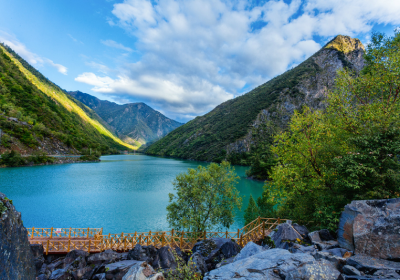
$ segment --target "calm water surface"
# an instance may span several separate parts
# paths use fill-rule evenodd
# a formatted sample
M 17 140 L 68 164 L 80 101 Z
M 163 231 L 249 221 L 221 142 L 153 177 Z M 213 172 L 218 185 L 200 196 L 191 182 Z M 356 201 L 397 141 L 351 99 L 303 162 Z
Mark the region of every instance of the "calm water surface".
M 166 219 L 166 207 L 168 203 L 168 193 L 173 192 L 172 182 L 178 173 L 187 172 L 187 168 L 195 168 L 206 163 L 154 157 L 143 155 L 115 155 L 102 157 L 100 163 L 86 163 L 0 169 L 0 191 L 12 200 L 18 211 L 22 212 L 22 217 L 25 227 L 47 228 L 51 227 L 70 228 L 103 227 L 104 233 L 113 233 L 143 231 L 168 230 Z M 246 179 L 245 174 L 246 167 L 236 166 L 235 170 L 241 178 L 237 187 L 244 199 L 242 211 L 238 211 L 235 223 L 230 229 L 234 230 L 243 226 L 243 211 L 247 205 L 250 193 L 255 198 L 261 196 L 263 183 Z

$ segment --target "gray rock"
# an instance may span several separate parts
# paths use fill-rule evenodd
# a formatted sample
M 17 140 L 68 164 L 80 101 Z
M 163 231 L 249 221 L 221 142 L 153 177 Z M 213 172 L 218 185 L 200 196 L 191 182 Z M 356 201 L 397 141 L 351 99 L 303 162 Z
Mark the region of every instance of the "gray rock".
M 316 231 L 309 233 L 308 236 L 310 240 L 313 244 L 318 242 L 318 243 L 322 242 L 321 237 L 320 239 L 319 232 L 317 231 Z
M 319 235 L 321 240 L 324 241 L 330 241 L 336 239 L 330 234 L 329 230 L 325 229 L 321 229 L 323 230 L 319 230 Z
M 342 270 L 344 274 L 349 275 L 356 275 L 361 276 L 361 272 L 354 267 L 352 266 L 347 265 L 343 266 Z
M 292 271 L 290 271 L 285 279 L 288 280 L 303 280 L 316 279 L 333 280 L 337 280 L 340 275 L 340 273 L 332 264 L 322 258 L 321 260 L 317 260 L 299 267 Z
M 38 275 L 39 276 L 35 279 L 38 280 L 48 280 L 49 277 L 44 274 L 42 274 Z
M 264 251 L 264 248 L 250 241 L 245 246 L 240 252 L 241 253 L 237 254 L 234 258 L 234 261 L 240 260 L 251 256 L 261 252 Z
M 51 271 L 55 271 L 53 270 L 64 268 L 64 263 L 63 258 L 62 258 L 54 260 L 52 263 L 51 263 L 47 265 L 47 269 Z
M 309 231 L 308 230 L 305 226 L 297 225 L 299 224 L 295 223 L 293 224 L 292 225 L 292 226 L 303 238 L 304 239 L 308 238 Z
M 21 214 L 17 212 L 11 201 L 7 199 L 3 193 L 0 193 L 0 271 L 0 279 L 27 280 L 35 279 L 36 273 L 34 259 L 28 239 L 28 234 L 26 229 L 23 225 L 21 218 Z
M 133 250 L 129 250 L 127 258 L 129 260 L 133 260 L 144 261 L 153 266 L 153 262 L 156 260 L 157 256 L 157 249 L 153 246 L 141 246 L 140 244 L 136 244 Z
M 69 252 L 68 253 L 64 259 L 64 264 L 70 264 L 75 261 L 78 257 L 82 257 L 84 261 L 85 259 L 85 258 L 89 256 L 89 253 L 85 251 L 81 250 L 73 250 Z M 85 264 L 86 266 L 86 262 L 85 260 Z M 81 259 L 80 259 L 81 261 L 83 260 Z
M 109 263 L 114 262 L 118 259 L 119 255 L 118 253 L 112 250 L 106 250 L 106 251 L 99 253 L 91 255 L 88 258 L 88 263 L 92 264 Z
M 106 275 L 105 273 L 102 273 L 94 275 L 92 279 L 95 280 L 106 280 Z
M 290 223 L 284 223 L 277 226 L 276 231 L 274 231 L 272 235 L 270 235 L 271 238 L 274 242 L 276 248 L 281 248 L 286 245 L 282 244 L 288 241 L 296 241 L 297 239 L 302 240 L 303 240 L 303 238 L 293 227 Z
M 153 261 L 153 265 L 155 269 L 175 269 L 177 266 L 177 260 L 173 250 L 168 246 L 164 246 L 166 247 L 163 247 L 158 250 L 156 259 Z
M 308 246 L 304 246 L 299 244 L 293 244 L 292 248 L 289 250 L 293 253 L 305 253 L 314 254 L 318 251 L 315 245 Z
M 315 242 L 313 243 L 317 246 L 318 250 L 328 250 L 336 248 L 339 248 L 340 246 L 338 242 L 338 241 L 333 240 L 331 241 L 327 241 Z
M 203 277 L 205 273 L 208 272 L 207 266 L 204 259 L 200 253 L 196 252 L 191 256 L 189 260 L 189 264 L 191 265 L 193 271 L 200 272 Z
M 384 260 L 374 258 L 369 256 L 359 255 L 355 255 L 347 259 L 347 265 L 353 266 L 354 267 L 358 269 L 358 270 L 367 274 L 372 274 L 378 270 L 396 270 L 396 271 L 400 270 L 400 263 Z
M 329 253 L 339 257 L 343 257 L 346 252 L 348 252 L 348 250 L 341 248 L 332 248 L 334 249 L 322 250 L 328 252 L 329 252 Z
M 105 274 L 106 279 L 115 280 L 122 280 L 122 278 L 128 271 L 131 267 L 136 265 L 140 265 L 144 262 L 141 261 L 131 260 L 124 260 L 126 261 L 122 261 L 114 263 L 109 264 L 105 266 L 106 276 Z
M 215 268 L 219 268 L 223 266 L 234 262 L 235 261 L 235 257 L 230 257 L 232 258 L 222 260 L 222 261 L 215 266 Z
M 84 277 L 89 274 L 88 273 L 92 271 L 94 269 L 90 266 L 86 266 L 81 268 L 76 269 L 73 271 L 71 273 L 73 277 L 73 279 L 77 280 L 86 279 L 88 279 Z
M 328 252 L 317 252 L 314 256 L 316 260 L 321 259 L 323 259 L 327 261 L 333 265 L 337 270 L 342 270 L 342 268 L 346 263 L 346 259 L 341 257 L 339 257 Z
M 396 271 L 392 270 L 377 270 L 373 275 L 373 276 L 377 276 L 382 278 L 391 279 L 400 279 L 400 276 Z
M 394 199 L 378 200 L 354 201 L 345 206 L 345 210 L 342 212 L 339 224 L 338 239 L 341 247 L 355 252 L 355 254 L 362 254 L 371 256 L 382 259 L 400 259 L 400 233 L 398 229 L 400 226 L 400 198 Z
M 131 267 L 128 271 L 123 277 L 122 280 L 146 280 L 144 279 L 153 280 L 164 280 L 163 274 L 162 273 L 158 273 L 149 265 L 145 262 L 140 263 L 142 264 L 137 264 Z
M 65 269 L 58 269 L 53 271 L 49 279 L 50 280 L 72 280 L 72 275 Z
M 309 254 L 293 254 L 286 250 L 280 249 L 270 249 L 272 250 L 267 250 L 252 256 L 245 259 L 242 259 L 214 270 L 208 272 L 204 278 L 204 280 L 215 279 L 224 280 L 236 278 L 242 278 L 247 280 L 256 279 L 281 279 L 281 274 L 284 278 L 289 272 L 308 263 L 312 263 L 315 259 Z
M 31 244 L 30 247 L 33 255 L 35 268 L 36 270 L 36 275 L 42 274 L 40 272 L 40 271 L 45 261 L 44 256 L 44 252 L 43 245 L 41 244 Z
M 239 245 L 230 239 L 220 238 L 210 238 L 212 239 L 207 239 L 196 243 L 192 250 L 193 253 L 198 252 L 203 256 L 208 266 L 208 270 L 214 269 L 216 265 L 222 261 L 223 259 L 227 259 L 237 255 L 241 249 Z

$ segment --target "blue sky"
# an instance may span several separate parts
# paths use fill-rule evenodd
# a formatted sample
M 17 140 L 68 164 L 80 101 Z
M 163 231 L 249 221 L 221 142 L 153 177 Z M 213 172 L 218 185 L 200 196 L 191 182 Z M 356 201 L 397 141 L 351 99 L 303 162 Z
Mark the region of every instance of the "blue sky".
M 296 65 L 315 52 L 337 34 L 349 35 L 360 39 L 366 44 L 372 30 L 392 34 L 395 27 L 400 26 L 400 0 L 302 0 L 263 1 L 177 0 L 148 1 L 144 0 L 38 0 L 32 1 L 20 0 L 4 1 L 0 2 L 0 40 L 6 43 L 46 76 L 61 87 L 69 91 L 79 90 L 117 103 L 144 102 L 169 117 L 185 122 L 212 109 L 219 104 L 246 92 Z

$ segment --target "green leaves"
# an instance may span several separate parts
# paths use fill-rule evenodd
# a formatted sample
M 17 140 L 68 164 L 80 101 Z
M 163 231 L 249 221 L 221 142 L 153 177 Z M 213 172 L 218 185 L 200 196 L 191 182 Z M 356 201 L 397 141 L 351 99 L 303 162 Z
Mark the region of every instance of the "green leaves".
M 271 151 L 278 156 L 278 164 L 272 168 L 270 176 L 273 181 L 265 186 L 265 198 L 259 202 L 270 207 L 274 201 L 277 208 L 277 215 L 297 220 L 316 221 L 318 226 L 335 230 L 340 213 L 345 205 L 356 199 L 373 199 L 398 197 L 400 193 L 400 167 L 399 163 L 400 143 L 400 34 L 396 33 L 395 37 L 389 38 L 379 34 L 373 34 L 372 43 L 368 46 L 366 54 L 366 68 L 359 74 L 343 70 L 338 73 L 335 90 L 328 94 L 325 111 L 304 109 L 302 113 L 296 112 L 291 119 L 288 131 L 277 135 Z
M 206 167 L 199 166 L 197 169 L 188 169 L 188 173 L 183 173 L 178 175 L 173 183 L 176 194 L 169 193 L 170 203 L 167 207 L 167 219 L 171 227 L 180 230 L 195 232 L 214 229 L 216 227 L 222 228 L 223 227 L 228 228 L 234 221 L 234 209 L 241 207 L 241 198 L 238 191 L 235 187 L 238 179 L 233 169 L 227 161 L 220 164 L 212 163 Z

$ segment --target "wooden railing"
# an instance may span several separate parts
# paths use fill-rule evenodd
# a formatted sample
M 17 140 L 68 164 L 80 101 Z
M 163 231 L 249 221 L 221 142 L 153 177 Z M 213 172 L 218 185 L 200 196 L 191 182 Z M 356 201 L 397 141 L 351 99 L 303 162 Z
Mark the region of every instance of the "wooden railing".
M 233 240 L 242 247 L 251 241 L 257 241 L 263 238 L 279 224 L 286 222 L 286 219 L 264 218 L 260 217 L 235 232 L 189 232 L 170 230 L 172 231 L 144 232 L 126 233 L 102 235 L 102 229 L 57 229 L 53 228 L 49 229 L 36 229 L 34 228 L 28 229 L 29 236 L 31 244 L 43 244 L 46 254 L 56 252 L 68 252 L 75 249 L 84 250 L 90 252 L 100 252 L 109 249 L 117 251 L 127 251 L 133 249 L 138 244 L 145 246 L 151 245 L 160 248 L 165 246 L 178 247 L 182 250 L 190 250 L 198 241 L 215 237 L 227 238 Z
M 103 230 L 102 228 L 45 228 L 33 228 L 27 228 L 29 238 L 87 238 L 85 239 L 94 238 L 101 238 Z

